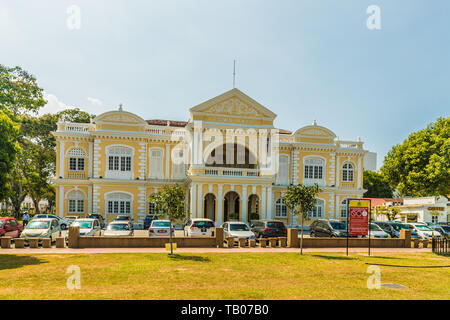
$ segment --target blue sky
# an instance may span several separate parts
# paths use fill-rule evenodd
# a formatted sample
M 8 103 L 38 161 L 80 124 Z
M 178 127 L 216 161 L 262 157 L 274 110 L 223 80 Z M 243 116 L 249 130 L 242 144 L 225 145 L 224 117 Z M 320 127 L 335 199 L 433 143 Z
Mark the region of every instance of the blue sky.
M 126 110 L 136 113 L 146 119 L 164 119 L 187 120 L 189 108 L 231 89 L 233 60 L 237 60 L 236 87 L 267 107 L 278 115 L 274 125 L 289 130 L 295 130 L 316 120 L 336 133 L 340 139 L 353 140 L 360 136 L 365 143 L 365 148 L 378 153 L 378 166 L 392 146 L 403 141 L 410 132 L 420 129 L 441 116 L 449 117 L 450 37 L 449 1 L 313 0 L 309 1 L 293 0 L 226 0 L 78 1 L 50 1 L 0 0 L 0 63 L 8 66 L 19 65 L 36 76 L 49 101 L 44 111 L 57 111 L 68 106 L 75 106 L 95 114 L 114 109 L 122 102 Z M 378 5 L 381 10 L 381 30 L 369 30 L 366 26 L 368 5 Z M 74 4 L 80 8 L 81 27 L 71 31 L 67 26 L 67 8 Z

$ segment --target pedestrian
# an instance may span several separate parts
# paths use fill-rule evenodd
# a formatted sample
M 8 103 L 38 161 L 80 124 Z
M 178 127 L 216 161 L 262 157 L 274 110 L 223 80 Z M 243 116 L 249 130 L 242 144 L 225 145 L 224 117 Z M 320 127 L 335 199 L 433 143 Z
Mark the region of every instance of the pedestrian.
M 28 214 L 29 213 L 25 213 L 23 216 L 23 226 L 25 227 L 27 225 L 30 218 Z

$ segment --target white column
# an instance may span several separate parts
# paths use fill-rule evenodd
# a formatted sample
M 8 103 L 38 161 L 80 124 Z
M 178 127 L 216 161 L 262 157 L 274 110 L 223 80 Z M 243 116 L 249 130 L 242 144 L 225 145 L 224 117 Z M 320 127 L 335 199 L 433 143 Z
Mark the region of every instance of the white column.
M 362 167 L 362 163 L 361 163 L 362 158 L 360 155 L 358 158 L 357 179 L 357 189 L 361 189 L 362 173 L 363 172 Z
M 190 190 L 190 210 L 191 218 L 194 218 L 196 214 L 196 185 L 195 183 L 191 183 Z
M 273 200 L 272 202 L 273 198 L 272 187 L 268 187 L 267 190 L 267 210 L 266 208 L 267 215 L 267 219 L 273 219 L 273 204 L 272 206 Z
M 219 223 L 223 223 L 223 185 L 221 184 L 218 185 L 217 205 L 217 222 Z
M 90 141 L 89 144 L 88 167 L 88 178 L 92 178 L 93 164 L 93 142 Z
M 59 215 L 60 217 L 64 217 L 64 188 L 63 186 L 59 186 L 59 204 L 58 202 Z
M 247 220 L 247 208 L 248 204 L 247 191 L 248 185 L 244 184 L 246 185 L 243 185 L 242 199 L 241 203 L 242 205 L 242 221 L 246 222 Z
M 199 183 L 197 189 L 197 218 L 201 218 L 203 216 L 202 209 L 203 198 L 202 195 L 202 188 L 203 184 L 201 183 Z
M 59 153 L 60 157 L 59 162 L 59 176 L 62 176 L 60 177 L 65 178 L 64 173 L 64 141 L 60 141 L 60 148 Z
M 166 145 L 165 158 L 166 159 L 165 164 L 165 178 L 168 179 L 170 178 L 170 164 L 171 158 L 170 145 Z
M 261 219 L 266 219 L 266 187 L 262 187 L 261 198 L 262 196 L 261 203 Z
M 93 212 L 92 209 L 92 186 L 88 186 L 88 213 L 92 213 Z
M 340 185 L 340 157 L 338 156 L 336 156 L 336 187 L 339 187 Z
M 340 197 L 341 196 L 337 195 L 336 196 L 335 202 L 336 200 L 335 216 L 334 218 L 337 219 L 339 219 L 340 213 Z

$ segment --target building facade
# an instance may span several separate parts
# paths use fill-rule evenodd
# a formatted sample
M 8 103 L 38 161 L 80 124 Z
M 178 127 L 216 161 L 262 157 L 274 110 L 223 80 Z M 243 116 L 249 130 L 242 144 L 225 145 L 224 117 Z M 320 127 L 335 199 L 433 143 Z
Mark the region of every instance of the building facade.
M 142 223 L 145 216 L 154 212 L 154 207 L 148 200 L 150 195 L 165 185 L 177 183 L 182 184 L 186 191 L 186 209 L 192 217 L 206 217 L 220 223 L 230 219 L 247 220 L 276 218 L 288 224 L 296 224 L 296 218 L 290 214 L 283 201 L 283 196 L 290 184 L 319 184 L 323 191 L 317 196 L 316 208 L 310 213 L 309 218 L 346 218 L 347 198 L 362 198 L 364 191 L 362 185 L 365 150 L 362 141 L 340 141 L 332 131 L 315 123 L 292 132 L 274 128 L 275 114 L 236 88 L 190 109 L 190 117 L 188 121 L 145 120 L 137 115 L 122 110 L 107 112 L 97 116 L 91 124 L 59 123 L 57 131 L 53 133 L 57 142 L 56 179 L 55 177 L 57 213 L 61 216 L 92 213 L 100 213 L 110 222 L 117 214 L 128 214 L 133 216 L 135 222 Z

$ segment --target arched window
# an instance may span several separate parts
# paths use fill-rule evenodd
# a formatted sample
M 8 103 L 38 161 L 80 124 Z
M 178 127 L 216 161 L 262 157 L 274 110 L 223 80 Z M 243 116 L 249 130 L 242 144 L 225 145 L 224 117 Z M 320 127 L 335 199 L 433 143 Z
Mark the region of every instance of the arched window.
M 282 184 L 286 185 L 289 184 L 289 157 L 286 155 L 280 155 L 279 160 L 279 165 L 277 177 L 277 184 Z
M 347 208 L 348 203 L 347 199 L 346 199 L 341 202 L 340 211 L 340 217 L 343 219 L 347 219 L 348 215 L 348 206 Z
M 78 191 L 73 191 L 69 194 L 68 199 L 68 209 L 69 213 L 83 213 L 84 211 L 84 196 L 82 192 Z
M 343 166 L 342 171 L 342 181 L 346 182 L 350 182 L 354 181 L 354 169 L 353 165 L 349 163 L 345 163 Z
M 132 204 L 132 199 L 130 195 L 123 193 L 114 193 L 108 195 L 106 200 L 107 208 L 107 213 L 110 214 L 125 214 L 129 215 L 133 212 L 131 212 Z
M 316 203 L 314 208 L 313 210 L 308 212 L 308 218 L 312 219 L 323 218 L 324 216 L 324 208 L 325 204 L 324 200 L 318 199 L 316 199 Z
M 108 149 L 108 171 L 131 171 L 131 167 L 132 149 L 125 147 L 113 147 Z
M 151 178 L 155 178 L 162 179 L 163 177 L 163 151 L 160 149 L 152 148 L 150 151 L 150 176 Z
M 276 201 L 275 212 L 275 217 L 282 218 L 286 218 L 287 216 L 287 206 L 286 206 L 283 198 L 281 198 Z
M 82 149 L 78 148 L 73 148 L 68 152 L 69 162 L 69 170 L 72 171 L 84 171 L 85 169 L 85 162 L 86 154 Z
M 304 161 L 304 177 L 305 179 L 316 180 L 321 180 L 325 177 L 323 177 L 324 173 L 324 160 L 323 160 L 319 158 L 309 158 Z

